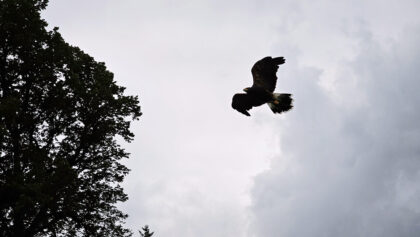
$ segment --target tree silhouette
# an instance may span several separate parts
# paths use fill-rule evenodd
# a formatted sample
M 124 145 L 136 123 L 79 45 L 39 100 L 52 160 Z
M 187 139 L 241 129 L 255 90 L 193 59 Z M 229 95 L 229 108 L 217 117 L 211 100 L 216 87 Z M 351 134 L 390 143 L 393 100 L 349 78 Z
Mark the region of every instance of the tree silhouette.
M 119 184 L 129 170 L 118 161 L 129 156 L 116 142 L 116 134 L 128 142 L 134 138 L 129 129 L 130 119 L 138 119 L 141 115 L 137 97 L 124 95 L 124 88 L 117 85 L 113 79 L 113 74 L 107 70 L 104 63 L 97 62 L 78 48 L 71 46 L 64 41 L 56 28 L 50 31 L 46 30 L 47 23 L 40 18 L 40 11 L 46 7 L 48 0 L 0 0 L 0 236 L 131 236 L 131 231 L 123 227 L 122 222 L 128 216 L 116 208 L 115 203 L 127 200 L 127 196 Z
M 149 237 L 153 236 L 154 232 L 150 232 L 149 227 L 150 226 L 146 225 L 143 227 L 142 228 L 143 231 L 139 230 L 139 233 L 141 237 Z

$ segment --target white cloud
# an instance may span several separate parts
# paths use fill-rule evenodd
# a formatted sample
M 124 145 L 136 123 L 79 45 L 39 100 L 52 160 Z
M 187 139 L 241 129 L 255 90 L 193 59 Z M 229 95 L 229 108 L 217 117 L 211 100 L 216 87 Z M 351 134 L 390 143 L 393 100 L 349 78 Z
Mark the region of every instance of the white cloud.
M 320 75 L 310 74 L 311 68 L 294 68 L 293 74 L 306 76 L 299 77 L 293 86 L 296 90 L 296 107 L 288 118 L 288 123 L 279 125 L 276 129 L 280 137 L 281 155 L 272 160 L 271 169 L 258 176 L 252 193 L 254 220 L 252 228 L 257 236 L 413 236 L 420 232 L 420 189 L 417 185 L 420 181 L 420 128 L 418 124 L 420 113 L 417 108 L 420 101 L 420 96 L 417 92 L 420 88 L 418 63 L 420 58 L 420 47 L 413 42 L 420 38 L 420 30 L 412 29 L 388 48 L 383 48 L 380 43 L 369 37 L 359 40 L 360 50 L 357 56 L 346 64 L 342 63 L 338 79 L 333 83 L 334 94 L 329 96 L 326 89 L 319 85 Z
M 78 3 L 53 2 L 45 14 L 50 25 L 59 25 L 64 38 L 71 43 L 79 46 L 99 60 L 104 61 L 121 84 L 127 86 L 127 93 L 139 95 L 144 114 L 139 122 L 133 123 L 133 130 L 136 136 L 134 143 L 126 145 L 131 157 L 127 164 L 131 171 L 125 182 L 125 187 L 130 199 L 120 206 L 130 215 L 127 221 L 128 226 L 135 229 L 147 223 L 160 236 L 245 236 L 248 218 L 245 208 L 250 202 L 248 192 L 253 176 L 267 167 L 267 158 L 273 154 L 270 148 L 277 146 L 271 139 L 274 135 L 266 125 L 256 123 L 231 109 L 231 96 L 252 83 L 250 69 L 253 63 L 269 51 L 269 29 L 257 23 L 266 19 L 254 15 L 248 3 L 228 4 L 224 2 L 202 1 L 128 1 L 124 3 L 112 1 L 99 1 L 86 5 L 82 1 Z M 255 111 L 256 116 L 269 112 L 268 106 Z M 77 6 L 85 6 L 79 11 L 69 11 Z

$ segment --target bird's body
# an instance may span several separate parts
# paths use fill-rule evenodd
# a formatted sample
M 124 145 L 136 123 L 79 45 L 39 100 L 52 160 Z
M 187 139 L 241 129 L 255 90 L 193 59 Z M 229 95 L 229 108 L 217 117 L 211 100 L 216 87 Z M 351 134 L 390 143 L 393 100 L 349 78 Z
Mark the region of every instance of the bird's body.
M 292 104 L 291 94 L 285 94 L 273 93 L 276 86 L 277 78 L 276 73 L 279 66 L 285 62 L 284 57 L 271 58 L 273 57 L 265 57 L 254 64 L 251 70 L 253 77 L 253 86 L 244 89 L 245 93 L 239 93 L 234 95 L 232 99 L 232 107 L 236 110 L 250 117 L 249 111 L 252 107 L 256 107 L 267 103 L 273 112 L 274 113 L 281 113 L 289 110 L 293 107 Z

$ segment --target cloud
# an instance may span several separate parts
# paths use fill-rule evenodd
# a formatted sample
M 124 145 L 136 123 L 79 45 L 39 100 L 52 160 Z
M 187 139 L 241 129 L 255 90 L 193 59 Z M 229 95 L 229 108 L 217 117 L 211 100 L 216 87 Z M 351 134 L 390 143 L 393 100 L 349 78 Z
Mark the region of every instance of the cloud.
M 271 168 L 257 176 L 252 193 L 252 203 L 253 223 L 250 231 L 259 236 L 414 236 L 420 232 L 420 147 L 420 112 L 418 108 L 420 101 L 420 83 L 419 78 L 420 46 L 414 42 L 419 42 L 420 34 L 419 28 L 407 28 L 401 38 L 386 47 L 375 40 L 368 31 L 358 34 L 359 50 L 357 56 L 336 68 L 335 74 L 337 78 L 331 85 L 333 93 L 320 84 L 323 70 L 305 67 L 291 69 L 291 74 L 297 75 L 294 83 L 296 103 L 295 109 L 288 116 L 287 123 L 279 124 L 276 129 L 280 139 L 280 155 L 272 160 Z

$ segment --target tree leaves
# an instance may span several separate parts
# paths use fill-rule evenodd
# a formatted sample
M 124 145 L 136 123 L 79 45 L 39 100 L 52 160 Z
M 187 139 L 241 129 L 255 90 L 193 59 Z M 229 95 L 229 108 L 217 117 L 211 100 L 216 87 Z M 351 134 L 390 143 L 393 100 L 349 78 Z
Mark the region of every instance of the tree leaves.
M 129 130 L 130 122 L 127 118 L 138 119 L 141 115 L 137 97 L 124 95 L 124 88 L 115 83 L 113 74 L 107 70 L 104 63 L 98 62 L 78 48 L 71 46 L 64 41 L 56 28 L 51 31 L 44 29 L 48 25 L 40 17 L 39 11 L 46 7 L 47 1 L 35 0 L 0 0 L 0 86 L 0 194 L 0 236 L 32 236 L 36 235 L 85 236 L 127 236 L 132 233 L 120 225 L 126 216 L 114 206 L 118 201 L 127 201 L 127 196 L 117 183 L 121 182 L 129 170 L 118 161 L 124 158 L 128 158 L 128 154 L 116 143 L 115 136 L 119 135 L 127 141 L 131 141 L 135 135 Z

